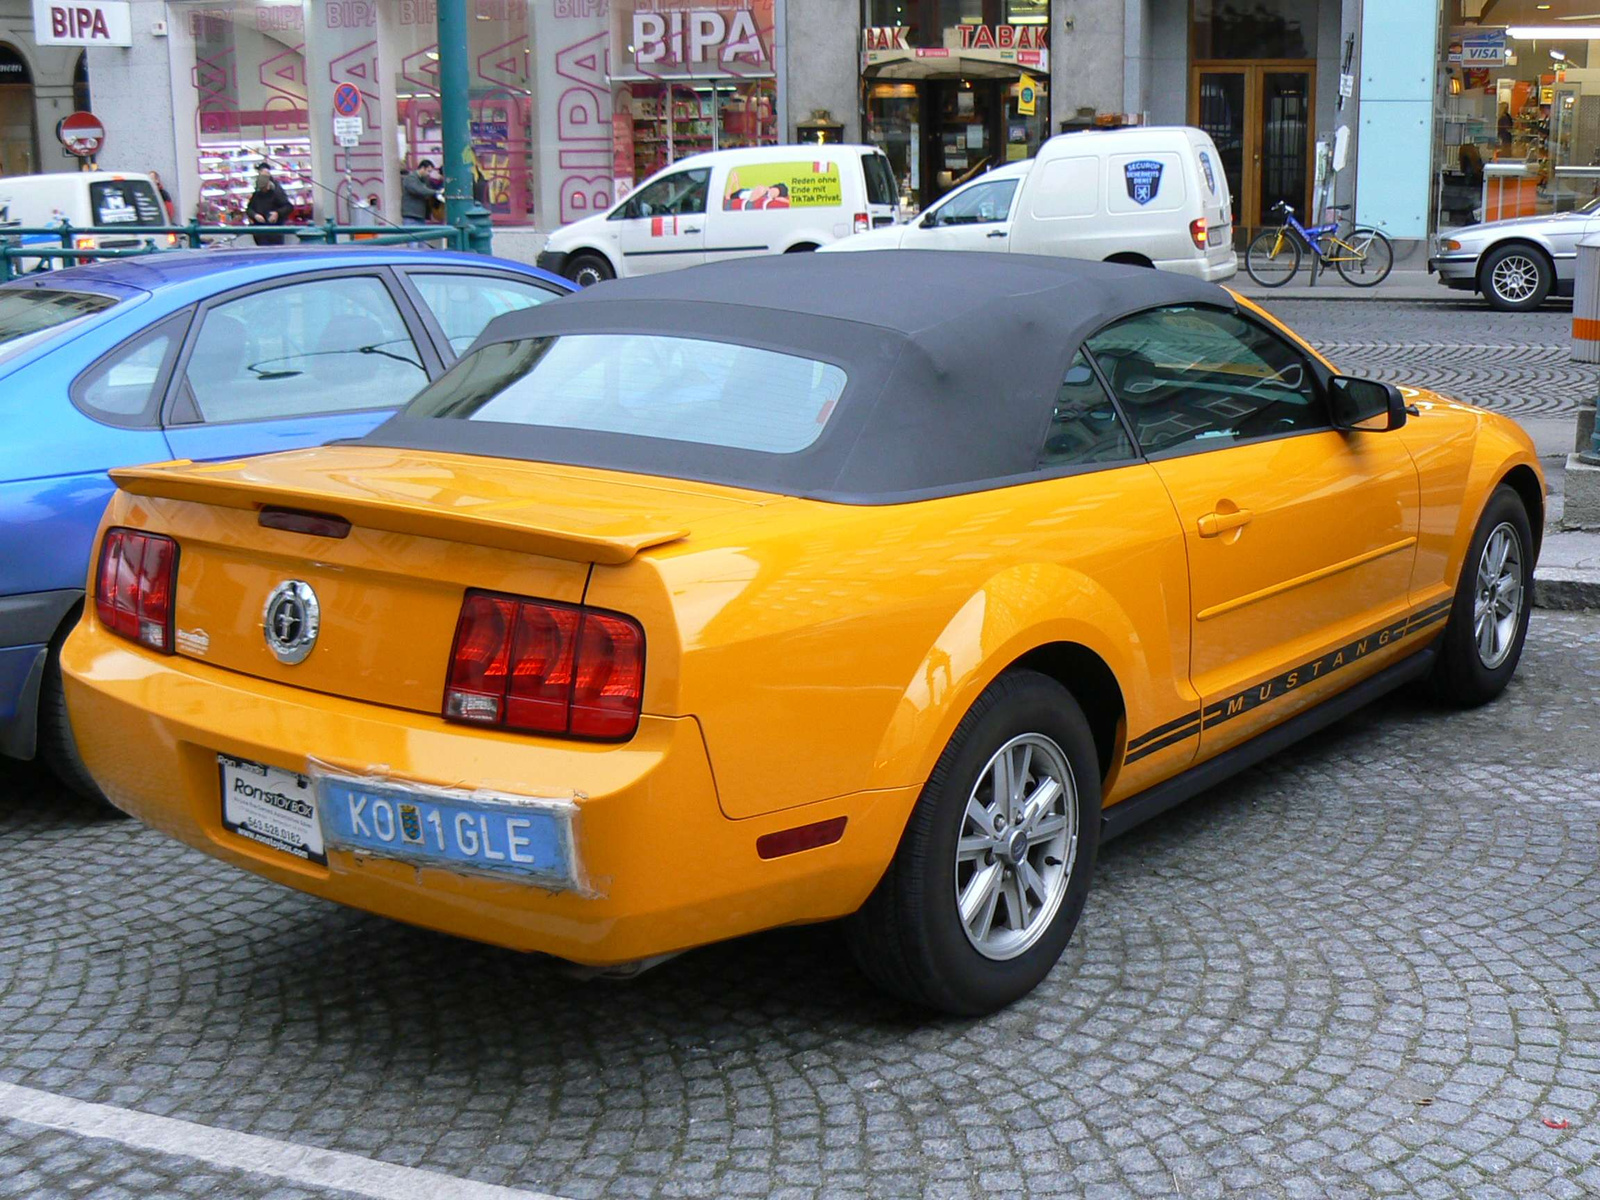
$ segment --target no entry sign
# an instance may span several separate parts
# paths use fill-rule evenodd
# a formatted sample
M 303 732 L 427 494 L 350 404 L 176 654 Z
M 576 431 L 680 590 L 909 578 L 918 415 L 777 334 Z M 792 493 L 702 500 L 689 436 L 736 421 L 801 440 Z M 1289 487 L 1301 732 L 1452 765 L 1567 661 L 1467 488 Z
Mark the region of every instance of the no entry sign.
M 350 117 L 358 115 L 362 108 L 362 95 L 358 87 L 353 83 L 347 81 L 337 84 L 333 96 L 333 109 L 336 117 Z
M 99 151 L 105 141 L 105 130 L 99 119 L 89 112 L 79 111 L 62 118 L 57 127 L 58 139 L 69 152 L 80 157 L 90 157 Z

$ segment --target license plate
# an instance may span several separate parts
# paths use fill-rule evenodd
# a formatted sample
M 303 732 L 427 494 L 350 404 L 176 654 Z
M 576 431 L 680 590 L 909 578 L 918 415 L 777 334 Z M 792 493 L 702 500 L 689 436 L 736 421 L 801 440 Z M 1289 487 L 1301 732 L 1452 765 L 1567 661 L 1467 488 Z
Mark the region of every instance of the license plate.
M 486 796 L 482 793 L 318 773 L 316 780 L 322 825 L 328 845 L 465 873 L 518 877 L 553 887 L 577 887 L 570 804 L 506 795 Z
M 306 775 L 218 754 L 222 799 L 222 821 L 227 830 L 272 848 L 318 864 L 327 864 L 322 829 L 318 819 L 316 790 Z

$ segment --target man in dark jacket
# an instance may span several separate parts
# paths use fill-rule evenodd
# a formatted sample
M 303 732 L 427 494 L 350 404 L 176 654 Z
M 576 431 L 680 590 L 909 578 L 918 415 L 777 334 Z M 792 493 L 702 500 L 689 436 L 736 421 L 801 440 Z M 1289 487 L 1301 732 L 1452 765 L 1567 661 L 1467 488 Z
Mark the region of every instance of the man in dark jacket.
M 429 211 L 437 196 L 439 186 L 431 160 L 424 159 L 418 163 L 415 170 L 403 171 L 401 178 L 402 196 L 401 211 L 402 223 L 409 225 L 429 225 Z
M 282 186 L 274 179 L 267 163 L 258 163 L 255 189 L 246 206 L 247 219 L 251 225 L 281 225 L 287 221 L 293 210 L 293 206 Z M 277 246 L 284 244 L 284 235 L 280 233 L 255 233 L 256 245 Z

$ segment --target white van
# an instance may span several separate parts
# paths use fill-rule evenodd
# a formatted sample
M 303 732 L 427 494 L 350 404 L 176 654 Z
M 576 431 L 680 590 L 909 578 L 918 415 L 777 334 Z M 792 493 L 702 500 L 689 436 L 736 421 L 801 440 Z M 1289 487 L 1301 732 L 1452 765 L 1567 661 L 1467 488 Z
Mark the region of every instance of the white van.
M 1239 269 L 1233 242 L 1231 197 L 1216 146 L 1203 130 L 1182 126 L 1075 132 L 1047 139 L 1035 159 L 1005 165 L 958 187 L 908 224 L 848 238 L 827 248 L 838 251 L 904 248 L 1006 251 L 1134 263 L 1214 281 L 1229 279 Z
M 747 256 L 814 250 L 856 233 L 895 224 L 899 218 L 898 193 L 889 161 L 882 151 L 872 146 L 803 144 L 715 151 L 687 157 L 649 178 L 608 211 L 570 224 L 552 233 L 536 264 L 584 286 L 615 277 L 628 277 Z
M 86 234 L 73 237 L 74 247 L 80 249 L 136 248 L 152 243 L 176 245 L 176 235 L 137 236 L 138 227 L 169 225 L 168 215 L 154 182 L 145 174 L 100 172 L 67 172 L 0 178 L 0 235 L 6 227 L 41 228 L 58 226 L 64 220 L 75 227 L 115 227 L 120 233 Z M 27 241 L 51 241 L 39 236 Z

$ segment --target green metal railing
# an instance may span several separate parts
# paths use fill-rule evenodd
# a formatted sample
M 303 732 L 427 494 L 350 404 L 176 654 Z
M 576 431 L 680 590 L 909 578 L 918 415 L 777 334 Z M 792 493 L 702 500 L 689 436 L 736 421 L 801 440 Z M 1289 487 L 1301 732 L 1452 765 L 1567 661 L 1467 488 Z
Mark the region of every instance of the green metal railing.
M 56 262 L 67 265 L 83 260 L 136 257 L 183 248 L 207 247 L 207 239 L 228 238 L 252 246 L 254 233 L 290 234 L 302 243 L 337 244 L 342 240 L 365 246 L 390 246 L 442 241 L 448 249 L 489 254 L 490 238 L 487 222 L 467 221 L 460 225 L 400 226 L 343 226 L 331 220 L 319 224 L 256 226 L 186 224 L 153 226 L 73 226 L 67 223 L 45 227 L 0 226 L 0 282 L 49 268 Z M 75 246 L 77 238 L 90 237 L 161 239 L 135 247 L 102 248 Z M 171 245 L 161 244 L 170 236 L 180 240 Z M 22 238 L 50 239 L 23 243 Z M 34 265 L 20 268 L 19 259 Z

